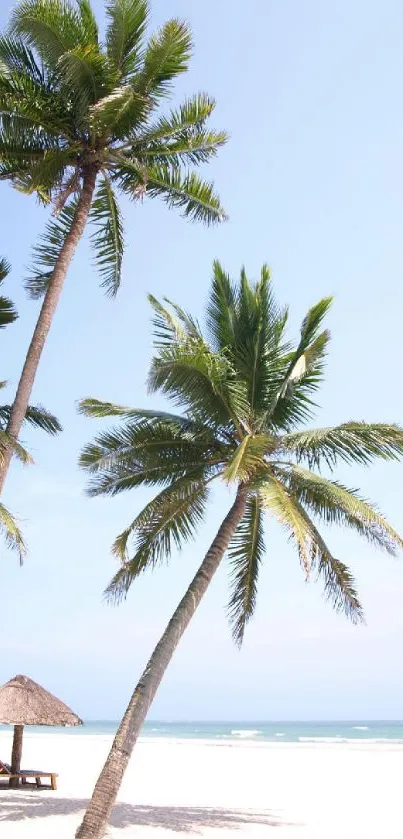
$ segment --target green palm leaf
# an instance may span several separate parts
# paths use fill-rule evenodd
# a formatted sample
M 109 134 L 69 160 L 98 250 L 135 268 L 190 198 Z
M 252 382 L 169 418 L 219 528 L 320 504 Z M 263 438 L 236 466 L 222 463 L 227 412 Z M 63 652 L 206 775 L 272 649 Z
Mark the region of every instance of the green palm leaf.
M 102 278 L 101 286 L 105 288 L 108 295 L 115 296 L 120 286 L 124 243 L 124 236 L 123 223 L 117 199 L 109 178 L 104 175 L 92 205 L 91 220 L 96 229 L 92 236 L 92 242 L 94 249 L 96 263 Z
M 356 490 L 347 488 L 337 482 L 332 481 L 296 465 L 291 465 L 287 468 L 275 467 L 276 475 L 282 478 L 292 493 L 304 507 L 307 507 L 318 516 L 327 524 L 334 524 L 350 527 L 377 547 L 385 549 L 389 553 L 395 556 L 397 549 L 403 549 L 403 541 L 399 535 L 383 516 L 368 502 L 360 497 Z
M 177 208 L 182 210 L 182 215 L 192 221 L 198 221 L 209 225 L 226 220 L 226 216 L 219 199 L 215 193 L 212 185 L 199 178 L 195 172 L 189 172 L 184 175 L 179 167 L 172 167 L 166 164 L 154 165 L 146 168 L 139 162 L 135 163 L 127 159 L 123 161 L 120 155 L 118 162 L 122 162 L 115 174 L 121 189 L 133 199 L 143 198 L 145 194 L 153 198 L 158 197 L 165 201 L 170 208 Z
M 227 217 L 218 197 L 214 191 L 213 185 L 203 180 L 194 172 L 189 172 L 184 176 L 179 168 L 173 168 L 160 164 L 147 168 L 146 194 L 152 197 L 161 197 L 170 208 L 180 208 L 184 217 L 194 221 L 202 222 L 209 225 L 224 221 Z
M 183 476 L 191 469 L 203 466 L 205 470 L 218 469 L 225 456 L 224 446 L 204 433 L 199 434 L 171 421 L 154 419 L 135 422 L 130 421 L 123 426 L 99 435 L 92 444 L 87 445 L 81 453 L 80 465 L 95 476 L 89 484 L 88 491 L 90 495 L 108 494 L 113 495 L 142 483 L 148 485 L 167 484 Z
M 166 95 L 170 92 L 173 80 L 180 74 L 188 69 L 192 48 L 192 39 L 190 30 L 185 23 L 179 20 L 173 19 L 162 26 L 158 33 L 151 37 L 146 48 L 142 68 L 136 81 L 136 85 L 141 93 L 146 93 L 157 99 Z
M 229 604 L 229 615 L 235 642 L 240 646 L 243 640 L 246 624 L 253 614 L 255 609 L 257 594 L 258 574 L 260 565 L 263 559 L 265 546 L 264 545 L 263 522 L 261 506 L 258 497 L 254 496 L 248 498 L 244 517 L 233 538 L 228 552 L 231 563 L 230 573 L 231 593 Z
M 97 418 L 103 418 L 111 416 L 119 416 L 123 418 L 138 420 L 146 419 L 155 422 L 166 421 L 171 423 L 184 430 L 193 429 L 195 433 L 206 433 L 206 429 L 202 426 L 198 426 L 188 418 L 177 414 L 149 409 L 139 409 L 113 404 L 115 403 L 105 402 L 95 399 L 85 399 L 80 401 L 78 408 L 79 412 L 87 416 Z
M 280 480 L 276 479 L 274 475 L 267 474 L 266 480 L 261 482 L 260 495 L 262 504 L 288 533 L 295 544 L 303 568 L 307 578 L 309 578 L 311 567 L 312 534 L 310 528 L 295 499 Z
M 54 435 L 62 431 L 62 427 L 58 419 L 46 409 L 41 406 L 29 406 L 26 413 L 25 420 L 26 423 L 38 429 L 45 431 L 50 434 Z M 0 408 L 0 427 L 5 428 L 10 416 L 11 409 L 11 405 L 2 405 Z
M 21 463 L 25 464 L 32 463 L 32 458 L 23 446 L 4 430 L 0 426 L 0 465 L 3 463 L 5 454 L 11 449 L 13 453 Z
M 31 270 L 30 274 L 26 280 L 25 285 L 31 298 L 36 299 L 42 297 L 45 293 L 58 259 L 67 235 L 71 228 L 76 208 L 76 200 L 74 199 L 63 207 L 57 218 L 52 218 L 48 223 L 46 227 L 45 232 L 40 238 L 39 242 L 34 249 L 34 265 Z
M 140 66 L 143 46 L 142 41 L 148 23 L 149 13 L 149 3 L 145 0 L 111 0 L 107 5 L 106 9 L 108 22 L 106 41 L 108 56 L 117 72 L 126 78 L 137 71 Z
M 177 140 L 187 132 L 192 132 L 201 130 L 214 110 L 216 104 L 214 99 L 204 93 L 199 93 L 187 99 L 178 108 L 171 110 L 169 114 L 160 116 L 156 122 L 152 124 L 135 139 L 133 145 L 133 153 L 140 152 L 150 143 L 154 144 L 162 141 L 166 143 L 172 140 Z
M 398 460 L 403 452 L 403 430 L 400 426 L 381 423 L 369 424 L 362 422 L 348 422 L 332 428 L 321 428 L 291 433 L 282 438 L 281 443 L 284 452 L 293 452 L 298 460 L 307 462 L 310 468 L 318 468 L 325 463 L 329 468 L 333 469 L 339 461 L 351 464 L 356 463 L 367 465 L 377 458 Z
M 77 107 L 77 118 L 80 114 L 84 120 L 88 114 L 88 108 L 94 105 L 100 97 L 105 95 L 107 85 L 113 86 L 116 80 L 109 68 L 106 57 L 100 52 L 97 45 L 92 44 L 78 45 L 61 55 L 58 62 L 58 70 L 62 83 L 66 86 Z
M 213 275 L 212 286 L 209 299 L 206 316 L 208 332 L 209 337 L 214 350 L 218 352 L 225 351 L 230 347 L 234 347 L 237 343 L 235 337 L 237 313 L 237 289 L 218 261 L 213 262 Z
M 97 46 L 98 44 L 98 37 L 99 35 L 97 22 L 89 0 L 76 0 L 79 11 L 81 26 L 87 42 Z
M 149 503 L 130 525 L 115 541 L 113 550 L 123 563 L 106 590 L 106 596 L 114 600 L 118 600 L 125 596 L 133 580 L 149 566 L 154 567 L 171 553 L 173 547 L 181 548 L 183 542 L 195 537 L 198 526 L 202 520 L 208 495 L 206 487 L 199 469 L 199 474 L 190 475 L 176 482 L 161 493 Z M 134 534 L 134 555 L 128 560 L 128 540 Z
M 295 501 L 296 507 L 301 517 L 305 521 L 311 544 L 311 552 L 310 561 L 312 570 L 316 570 L 318 578 L 323 579 L 325 585 L 324 592 L 325 596 L 331 603 L 336 612 L 343 612 L 354 623 L 364 622 L 364 613 L 358 595 L 354 578 L 351 572 L 346 565 L 331 554 L 325 542 L 306 512 L 299 503 Z
M 18 316 L 11 300 L 4 296 L 0 295 L 0 328 L 3 328 L 16 320 Z M 8 275 L 11 269 L 10 265 L 6 259 L 0 257 L 0 285 Z
M 20 564 L 22 564 L 26 552 L 26 548 L 22 534 L 14 518 L 4 505 L 0 503 L 0 531 L 6 545 L 6 547 L 17 552 L 19 557 Z
M 225 479 L 228 483 L 235 482 L 243 482 L 248 481 L 257 470 L 265 465 L 264 456 L 272 452 L 273 446 L 273 441 L 266 435 L 254 435 L 246 434 L 243 439 L 227 462 L 222 474 Z
M 36 51 L 43 62 L 55 71 L 58 66 L 58 61 L 63 54 L 80 44 L 85 45 L 88 41 L 88 35 L 92 33 L 87 28 L 86 20 L 72 4 L 63 0 L 24 0 L 17 5 L 11 16 L 10 32 L 17 36 L 22 36 L 29 47 Z
M 108 134 L 112 142 L 109 157 L 113 169 L 113 164 L 120 164 L 127 165 L 125 157 L 118 154 L 119 148 L 114 147 L 112 143 L 117 140 L 124 140 L 134 126 L 142 126 L 147 120 L 150 110 L 150 101 L 129 82 L 115 87 L 92 106 L 89 112 L 89 121 L 94 133 L 99 134 Z
M 148 378 L 148 385 L 151 392 L 160 390 L 168 395 L 177 406 L 183 407 L 192 418 L 213 425 L 239 428 L 239 420 L 247 425 L 248 411 L 245 390 L 242 382 L 237 381 L 227 360 L 213 355 L 202 341 L 193 341 L 188 344 L 183 343 L 160 349 L 159 354 L 152 362 Z

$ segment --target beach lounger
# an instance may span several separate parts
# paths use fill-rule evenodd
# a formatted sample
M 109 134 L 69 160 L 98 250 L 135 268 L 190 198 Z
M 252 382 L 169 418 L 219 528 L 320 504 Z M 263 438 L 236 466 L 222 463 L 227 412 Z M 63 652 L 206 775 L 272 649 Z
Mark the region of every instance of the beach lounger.
M 0 778 L 5 776 L 8 780 L 13 779 L 18 779 L 23 786 L 34 786 L 37 788 L 43 787 L 41 778 L 49 778 L 50 783 L 50 787 L 53 791 L 57 789 L 57 774 L 35 770 L 20 770 L 17 774 L 13 774 L 10 765 L 1 761 L 0 762 Z M 36 782 L 33 784 L 27 779 L 34 778 Z

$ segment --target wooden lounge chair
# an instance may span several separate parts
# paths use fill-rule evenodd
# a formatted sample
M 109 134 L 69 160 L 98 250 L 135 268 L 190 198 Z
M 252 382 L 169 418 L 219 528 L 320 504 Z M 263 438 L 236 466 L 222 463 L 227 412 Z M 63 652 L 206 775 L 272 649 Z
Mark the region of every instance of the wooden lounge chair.
M 20 780 L 23 786 L 34 786 L 37 788 L 43 787 L 41 778 L 49 778 L 50 782 L 50 787 L 53 791 L 57 789 L 57 774 L 35 770 L 20 770 L 17 774 L 13 774 L 10 765 L 1 761 L 0 762 L 0 777 L 5 777 L 9 780 L 14 779 L 18 779 L 18 784 Z M 36 782 L 33 784 L 27 779 L 34 778 Z

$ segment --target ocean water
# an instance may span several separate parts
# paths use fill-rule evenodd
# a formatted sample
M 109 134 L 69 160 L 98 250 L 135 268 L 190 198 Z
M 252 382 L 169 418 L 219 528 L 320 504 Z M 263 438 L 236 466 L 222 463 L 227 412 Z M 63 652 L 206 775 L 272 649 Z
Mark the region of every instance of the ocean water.
M 144 726 L 141 737 L 148 738 L 179 740 L 242 741 L 281 743 L 347 743 L 351 742 L 374 743 L 403 743 L 403 721 L 279 722 L 240 721 L 220 722 L 159 722 L 147 721 Z M 52 734 L 58 733 L 76 736 L 90 735 L 95 736 L 113 736 L 118 726 L 118 721 L 86 721 L 82 727 L 65 728 L 51 727 L 29 727 L 29 733 Z M 0 731 L 10 731 L 9 726 L 0 726 Z

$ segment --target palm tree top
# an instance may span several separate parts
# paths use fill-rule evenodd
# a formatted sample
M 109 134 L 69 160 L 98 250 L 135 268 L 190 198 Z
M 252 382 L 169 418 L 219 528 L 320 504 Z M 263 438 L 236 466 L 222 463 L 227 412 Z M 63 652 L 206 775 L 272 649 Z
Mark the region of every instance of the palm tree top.
M 403 428 L 393 424 L 350 421 L 331 428 L 304 428 L 316 408 L 313 397 L 322 381 L 330 334 L 321 326 L 331 304 L 331 297 L 321 300 L 309 310 L 302 323 L 298 341 L 292 344 L 286 334 L 287 311 L 276 304 L 268 269 L 264 265 L 258 283 L 250 283 L 243 269 L 238 282 L 233 283 L 217 261 L 207 305 L 205 335 L 196 320 L 178 305 L 149 297 L 154 311 L 155 352 L 148 379 L 149 391 L 165 393 L 181 414 L 134 409 L 88 399 L 81 402 L 81 411 L 89 417 L 121 417 L 122 424 L 98 435 L 82 452 L 80 464 L 91 476 L 88 492 L 92 495 L 113 495 L 143 485 L 163 487 L 116 540 L 113 549 L 121 564 L 107 591 L 111 597 L 125 596 L 133 580 L 147 567 L 156 565 L 190 537 L 194 537 L 204 516 L 211 482 L 217 478 L 235 486 L 246 498 L 246 511 L 229 548 L 231 587 L 229 612 L 236 641 L 242 642 L 246 622 L 255 610 L 258 571 L 264 556 L 264 513 L 275 519 L 294 543 L 305 574 L 322 577 L 326 595 L 337 610 L 343 610 L 354 622 L 364 617 L 352 574 L 344 563 L 334 557 L 318 527 L 320 523 L 346 526 L 392 555 L 403 546 L 403 540 L 379 511 L 356 491 L 321 473 L 323 469 L 333 472 L 340 462 L 367 465 L 377 458 L 396 459 L 403 454 Z
M 60 241 L 68 231 L 83 181 L 89 172 L 97 172 L 98 190 L 92 207 L 93 241 L 102 282 L 108 293 L 114 294 L 119 286 L 123 248 L 123 225 L 117 197 L 119 191 L 135 201 L 148 197 L 160 197 L 170 206 L 179 208 L 187 218 L 211 224 L 225 219 L 225 213 L 212 185 L 199 177 L 194 167 L 209 161 L 226 141 L 226 132 L 210 130 L 206 124 L 215 107 L 215 101 L 205 93 L 197 93 L 169 112 L 165 107 L 178 77 L 188 69 L 192 53 L 192 37 L 188 25 L 177 18 L 168 21 L 147 40 L 150 6 L 147 0 L 109 0 L 106 5 L 107 24 L 105 38 L 101 40 L 97 23 L 89 0 L 19 0 L 11 15 L 9 31 L 0 38 L 0 179 L 9 179 L 18 189 L 36 194 L 45 203 L 52 202 L 58 217 L 49 227 L 43 248 L 37 251 L 37 264 L 28 285 L 34 297 L 43 294 L 55 262 L 52 248 L 59 252 Z

